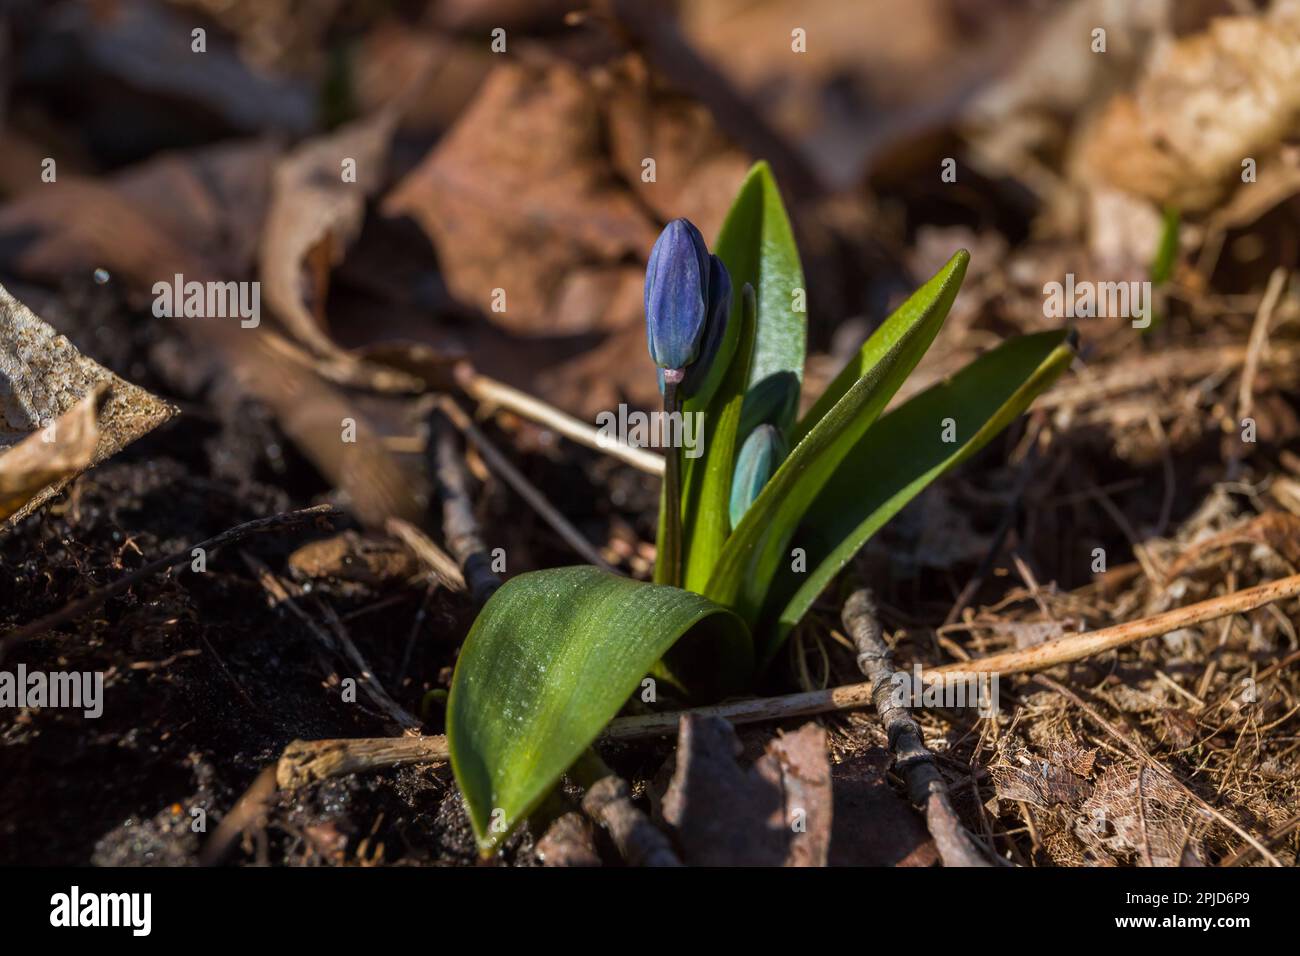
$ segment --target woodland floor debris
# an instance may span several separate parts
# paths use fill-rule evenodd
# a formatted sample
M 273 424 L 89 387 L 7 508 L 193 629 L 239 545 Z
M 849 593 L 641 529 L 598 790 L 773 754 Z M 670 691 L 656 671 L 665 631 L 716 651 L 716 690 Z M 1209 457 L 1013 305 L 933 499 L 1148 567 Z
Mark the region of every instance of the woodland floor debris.
M 0 640 L 6 669 L 103 676 L 102 715 L 55 707 L 0 707 L 0 862 L 117 865 L 476 865 L 478 849 L 446 761 L 442 707 L 460 644 L 495 582 L 493 552 L 502 549 L 512 574 L 587 558 L 643 579 L 651 570 L 661 458 L 593 450 L 596 412 L 657 403 L 641 330 L 640 258 L 663 220 L 689 214 L 712 236 L 754 151 L 787 170 L 809 289 L 810 384 L 825 383 L 941 250 L 974 249 L 970 278 L 942 341 L 898 398 L 939 380 L 1010 334 L 1045 330 L 1048 282 L 1153 283 L 1151 327 L 1140 335 L 1128 316 L 1080 319 L 1081 358 L 1024 422 L 936 486 L 875 538 L 843 580 L 876 593 L 880 641 L 900 672 L 1007 661 L 996 722 L 963 708 L 921 707 L 913 716 L 960 826 L 982 855 L 1024 866 L 1296 865 L 1300 848 L 1300 636 L 1291 584 L 1300 568 L 1300 350 L 1295 233 L 1300 174 L 1295 139 L 1295 4 L 1141 4 L 1110 12 L 1106 58 L 1077 42 L 1103 14 L 1100 0 L 1032 10 L 1016 0 L 852 3 L 687 4 L 671 29 L 643 20 L 630 2 L 566 25 L 567 5 L 396 5 L 321 4 L 307 17 L 286 2 L 141 1 L 133 4 L 18 4 L 0 14 L 10 65 L 0 82 L 0 504 L 17 509 L 0 534 Z M 935 865 L 942 849 L 911 802 L 841 617 L 846 591 L 838 582 L 823 594 L 760 699 L 689 719 L 696 753 L 678 743 L 678 721 L 629 707 L 597 745 L 612 771 L 587 808 L 623 840 L 585 816 L 576 786 L 553 824 L 514 835 L 497 862 L 518 866 L 627 863 L 633 828 L 673 858 Z M 220 341 L 149 313 L 153 282 L 266 282 L 263 320 Z M 190 16 L 206 18 L 218 83 L 188 51 Z M 451 396 L 467 427 L 433 429 L 424 391 Z M 1087 636 L 1160 618 L 1142 639 L 1085 648 Z M 712 726 L 721 795 L 691 773 Z M 766 828 L 797 804 L 810 825 L 798 838 Z M 713 832 L 719 799 L 747 809 L 736 831 Z M 478 41 L 499 16 L 512 37 L 506 58 Z M 1177 250 L 1166 281 L 1152 280 L 1152 256 L 1163 237 Z M 339 443 L 342 419 L 354 417 L 366 454 Z M 808 52 L 791 50 L 790 9 L 808 27 Z M 51 424 L 71 440 L 53 459 L 39 436 Z M 156 62 L 137 55 L 142 37 L 166 41 Z M 190 568 L 198 545 L 210 546 L 204 574 Z M 451 374 L 466 357 L 480 377 Z

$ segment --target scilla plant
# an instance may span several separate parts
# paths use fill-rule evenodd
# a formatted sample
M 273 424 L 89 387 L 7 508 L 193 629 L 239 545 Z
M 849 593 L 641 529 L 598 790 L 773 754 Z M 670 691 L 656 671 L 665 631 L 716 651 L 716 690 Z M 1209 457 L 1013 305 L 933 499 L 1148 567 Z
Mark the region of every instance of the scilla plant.
M 666 413 L 703 414 L 703 454 L 689 459 L 670 448 L 665 465 L 654 582 L 637 581 L 584 565 L 536 571 L 511 578 L 484 606 L 461 650 L 448 702 L 447 729 L 452 763 L 481 849 L 488 853 L 537 806 L 649 676 L 682 700 L 707 701 L 750 691 L 821 591 L 875 532 L 930 482 L 986 444 L 1062 372 L 1074 354 L 1063 331 L 1036 334 L 1005 341 L 954 375 L 886 412 L 886 406 L 932 343 L 958 291 L 969 256 L 962 250 L 886 319 L 801 418 L 796 419 L 805 349 L 802 269 L 786 214 L 770 170 L 761 162 L 747 175 L 710 254 L 699 231 L 683 219 L 669 224 L 650 254 L 645 297 L 650 354 L 657 364 Z

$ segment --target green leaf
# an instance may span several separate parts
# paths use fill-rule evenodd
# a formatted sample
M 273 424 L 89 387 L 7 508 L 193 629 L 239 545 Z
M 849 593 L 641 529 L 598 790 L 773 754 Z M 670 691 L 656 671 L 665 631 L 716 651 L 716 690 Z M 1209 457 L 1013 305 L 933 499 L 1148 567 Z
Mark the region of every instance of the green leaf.
M 684 637 L 659 671 L 667 677 L 698 668 L 715 684 L 700 691 L 713 695 L 735 693 L 746 685 L 752 674 L 752 648 L 748 632 L 734 615 L 697 594 L 616 576 L 590 566 L 551 569 L 524 574 L 509 580 L 484 606 L 461 649 L 448 701 L 447 730 L 451 762 L 481 850 L 488 852 L 533 810 L 627 700 L 656 662 Z
M 804 277 L 791 226 L 770 168 L 765 162 L 757 162 L 749 171 L 723 224 L 713 251 L 725 264 L 737 295 L 746 282 L 754 286 L 757 302 L 757 325 L 753 359 L 748 378 L 747 395 L 766 396 L 763 402 L 747 396 L 741 437 L 758 424 L 759 405 L 775 412 L 775 419 L 769 419 L 787 434 L 792 423 L 802 378 L 806 344 L 806 314 L 794 310 L 793 292 L 804 289 Z
M 752 627 L 756 622 L 777 569 L 789 561 L 785 549 L 805 513 L 845 457 L 880 414 L 933 341 L 958 291 L 970 255 L 960 250 L 941 271 L 914 294 L 871 336 L 853 366 L 856 377 L 820 419 L 811 425 L 760 494 L 726 542 L 704 593 L 718 603 L 736 610 Z
M 1180 211 L 1177 207 L 1167 206 L 1164 211 L 1162 219 L 1162 229 L 1150 270 L 1151 281 L 1153 285 L 1160 286 L 1166 283 L 1171 277 L 1178 259 L 1181 219 Z
M 976 359 L 949 379 L 921 392 L 879 420 L 856 445 L 809 510 L 793 542 L 806 550 L 808 573 L 795 573 L 786 562 L 769 596 L 768 608 L 777 624 L 759 637 L 758 659 L 764 668 L 825 586 L 880 527 L 937 477 L 975 453 L 1013 420 L 1069 366 L 1074 354 L 1063 332 L 1048 332 L 1011 339 Z M 955 422 L 956 442 L 942 442 L 943 422 L 948 417 Z
M 697 459 L 684 459 L 688 464 L 684 482 L 683 511 L 685 560 L 683 584 L 689 590 L 702 593 L 729 533 L 728 504 L 739 440 L 738 434 L 755 334 L 756 316 L 754 291 L 750 288 L 742 291 L 742 306 L 738 313 L 739 339 L 725 377 L 715 394 L 709 409 L 704 412 L 701 445 L 704 453 Z

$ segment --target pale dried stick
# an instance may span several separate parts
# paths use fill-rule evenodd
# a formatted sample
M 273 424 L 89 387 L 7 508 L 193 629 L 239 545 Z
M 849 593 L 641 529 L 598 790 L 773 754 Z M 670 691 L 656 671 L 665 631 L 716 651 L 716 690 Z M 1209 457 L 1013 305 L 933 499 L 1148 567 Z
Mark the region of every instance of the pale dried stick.
M 1271 274 L 1253 322 L 1239 386 L 1237 401 L 1238 411 L 1238 423 L 1249 415 L 1252 409 L 1255 377 L 1268 340 L 1270 322 L 1285 287 L 1288 274 L 1285 268 L 1279 266 Z
M 201 866 L 213 866 L 221 864 L 233 850 L 240 837 L 250 829 L 264 826 L 267 813 L 276 795 L 275 779 L 269 767 L 260 772 L 248 789 L 236 802 L 229 813 L 225 815 L 199 853 L 198 861 Z
M 1300 594 L 1300 574 L 1148 618 L 1084 634 L 1071 635 L 1026 649 L 924 670 L 923 674 L 965 673 L 995 671 L 1004 674 L 1023 673 L 1068 663 L 1187 626 L 1238 614 Z M 872 703 L 872 684 L 868 682 L 806 692 L 733 701 L 711 706 L 618 718 L 610 722 L 598 740 L 605 741 L 630 740 L 675 735 L 683 713 L 722 717 L 738 725 L 862 708 Z M 385 766 L 409 763 L 442 761 L 447 758 L 446 740 L 439 735 L 417 739 L 388 741 L 402 756 Z M 361 753 L 375 741 L 362 740 L 294 742 L 300 753 L 355 747 Z
M 441 585 L 452 591 L 461 592 L 468 590 L 465 578 L 458 563 L 419 528 L 401 518 L 389 518 L 384 526 L 389 534 L 400 539 Z
M 431 735 L 420 737 L 371 738 L 309 741 L 295 740 L 286 747 L 276 766 L 275 779 L 281 789 L 290 790 L 322 780 L 347 774 L 422 763 L 437 764 L 445 763 L 449 757 L 445 735 Z
M 468 395 L 483 405 L 503 408 L 546 427 L 578 443 L 603 452 L 646 473 L 658 476 L 663 475 L 665 467 L 664 457 L 652 452 L 603 437 L 596 428 L 537 398 L 478 372 L 468 365 L 459 365 L 455 373 L 457 382 Z
M 1072 662 L 1145 639 L 1250 610 L 1300 595 L 1300 574 L 1298 574 L 1135 621 L 1081 634 L 1068 635 L 1034 646 L 934 668 L 932 673 L 971 672 L 995 672 L 1004 675 L 1043 670 L 1060 664 Z

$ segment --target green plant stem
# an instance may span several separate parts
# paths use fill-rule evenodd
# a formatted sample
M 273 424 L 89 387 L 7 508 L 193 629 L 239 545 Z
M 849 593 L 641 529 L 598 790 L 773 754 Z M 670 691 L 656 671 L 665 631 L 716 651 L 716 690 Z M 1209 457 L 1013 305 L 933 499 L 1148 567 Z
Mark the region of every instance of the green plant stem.
M 682 507 L 681 450 L 676 447 L 667 447 L 665 451 L 664 491 L 662 506 L 665 510 L 662 560 L 664 572 L 662 583 L 677 587 L 682 585 Z M 664 391 L 663 404 L 666 431 L 672 414 L 681 412 L 681 405 L 677 383 L 667 382 Z

